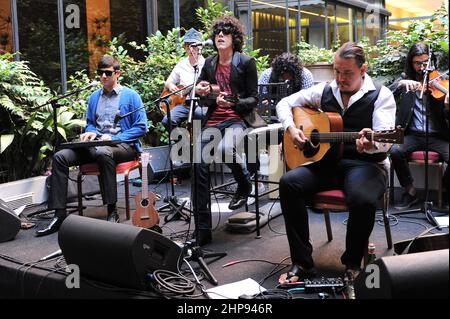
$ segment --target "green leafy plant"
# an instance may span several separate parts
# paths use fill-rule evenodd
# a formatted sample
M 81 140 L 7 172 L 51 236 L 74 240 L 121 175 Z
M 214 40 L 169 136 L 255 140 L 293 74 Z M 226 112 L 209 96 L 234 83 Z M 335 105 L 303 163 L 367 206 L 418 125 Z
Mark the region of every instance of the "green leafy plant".
M 6 171 L 6 180 L 16 180 L 40 174 L 48 168 L 50 161 L 47 155 L 52 145 L 54 134 L 58 134 L 64 140 L 71 138 L 76 128 L 82 125 L 81 121 L 74 118 L 74 113 L 64 107 L 58 110 L 58 132 L 53 132 L 53 121 L 52 110 L 50 106 L 38 107 L 49 101 L 53 96 L 50 91 L 43 83 L 30 69 L 26 62 L 14 61 L 11 54 L 0 55 L 0 171 Z
M 318 48 L 317 46 L 309 44 L 302 39 L 296 46 L 296 50 L 298 55 L 300 59 L 304 65 L 311 65 L 319 62 L 332 63 L 334 56 L 334 52 L 332 49 Z
M 438 69 L 447 70 L 449 58 L 448 53 L 448 36 L 449 30 L 448 17 L 448 13 L 443 3 L 439 9 L 432 14 L 432 19 L 412 22 L 406 30 L 387 31 L 386 40 L 381 40 L 374 46 L 367 46 L 369 67 L 368 70 L 369 74 L 384 84 L 390 84 L 402 73 L 407 54 L 411 46 L 418 42 L 422 42 L 426 44 L 430 44 L 434 53 L 438 59 Z

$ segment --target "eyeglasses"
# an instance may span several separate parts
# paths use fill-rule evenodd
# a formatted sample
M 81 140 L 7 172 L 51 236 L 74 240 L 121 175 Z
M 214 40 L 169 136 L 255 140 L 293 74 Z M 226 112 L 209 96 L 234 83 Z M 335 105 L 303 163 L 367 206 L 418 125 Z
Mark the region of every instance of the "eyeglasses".
M 116 73 L 115 69 L 114 71 L 108 70 L 104 70 L 98 69 L 97 71 L 97 75 L 100 76 L 102 76 L 104 74 L 108 77 L 112 76 L 112 74 Z
M 415 61 L 412 63 L 416 66 L 426 66 L 428 62 L 428 60 L 424 60 L 426 61 Z

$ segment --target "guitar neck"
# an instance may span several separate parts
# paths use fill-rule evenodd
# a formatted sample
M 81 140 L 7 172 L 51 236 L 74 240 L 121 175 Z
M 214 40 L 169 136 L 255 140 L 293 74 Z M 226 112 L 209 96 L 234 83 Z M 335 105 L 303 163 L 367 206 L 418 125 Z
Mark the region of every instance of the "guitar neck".
M 328 132 L 326 133 L 312 132 L 309 137 L 313 141 L 329 143 L 351 142 L 352 142 L 359 138 L 359 136 L 358 132 Z M 365 137 L 369 140 L 373 139 L 371 135 L 368 135 Z
M 148 199 L 148 178 L 147 169 L 147 165 L 142 165 L 142 186 L 141 184 L 142 192 L 142 199 Z

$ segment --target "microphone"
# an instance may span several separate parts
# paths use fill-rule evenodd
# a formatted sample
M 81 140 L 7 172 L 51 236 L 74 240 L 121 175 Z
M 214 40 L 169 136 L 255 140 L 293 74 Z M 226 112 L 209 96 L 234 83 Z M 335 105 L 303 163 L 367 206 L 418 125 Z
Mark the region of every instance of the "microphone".
M 197 42 L 190 45 L 190 47 L 207 46 L 211 46 L 213 45 L 213 41 L 210 39 L 207 40 L 202 42 Z
M 62 250 L 60 249 L 46 256 L 45 256 L 38 260 L 40 261 L 45 261 L 62 255 Z
M 407 76 L 405 72 L 402 72 L 401 75 L 402 80 L 403 79 L 407 79 Z

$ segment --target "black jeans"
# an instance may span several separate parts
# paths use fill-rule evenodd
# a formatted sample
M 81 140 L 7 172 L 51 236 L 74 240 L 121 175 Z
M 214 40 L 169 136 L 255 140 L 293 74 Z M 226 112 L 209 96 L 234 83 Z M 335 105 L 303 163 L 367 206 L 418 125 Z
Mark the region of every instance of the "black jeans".
M 425 150 L 425 136 L 411 134 L 404 136 L 404 144 L 394 144 L 390 151 L 391 160 L 401 186 L 406 187 L 413 185 L 413 180 L 408 163 L 410 155 L 415 151 L 421 151 Z M 441 158 L 448 164 L 449 156 L 449 142 L 436 136 L 429 136 L 428 150 L 439 153 Z M 444 175 L 443 185 L 448 189 L 448 165 Z
M 215 128 L 215 134 L 220 132 L 221 138 L 209 134 L 213 132 L 207 128 L 202 130 L 200 141 L 196 146 L 201 148 L 196 153 L 202 154 L 200 162 L 194 164 L 196 168 L 195 183 L 194 217 L 196 218 L 196 226 L 198 229 L 207 230 L 211 229 L 211 219 L 209 183 L 209 166 L 213 161 L 217 162 L 225 162 L 232 172 L 234 178 L 238 184 L 238 189 L 243 188 L 250 178 L 245 161 L 242 159 L 240 150 L 243 150 L 243 140 L 246 134 L 239 134 L 239 131 L 243 131 L 248 127 L 242 122 L 225 122 L 210 128 Z M 214 136 L 216 144 L 210 143 Z M 208 145 L 212 149 L 204 149 Z M 227 133 L 226 129 L 234 129 L 229 131 Z
M 383 195 L 386 189 L 387 175 L 380 164 L 355 160 L 343 159 L 339 162 L 323 159 L 322 161 L 306 166 L 296 168 L 286 173 L 280 180 L 280 202 L 285 221 L 287 234 L 292 262 L 306 268 L 314 267 L 308 221 L 308 215 L 305 200 L 317 192 L 338 187 L 342 188 L 345 194 L 345 199 L 349 212 L 346 239 L 346 249 L 341 258 L 343 264 L 349 266 L 360 266 L 368 240 L 374 225 L 377 202 Z
M 69 172 L 70 166 L 82 165 L 88 163 L 96 162 L 99 166 L 100 174 L 98 177 L 101 192 L 103 200 L 103 204 L 113 204 L 117 202 L 116 164 L 129 161 L 136 159 L 138 155 L 134 147 L 126 143 L 121 143 L 115 146 L 105 146 L 75 149 L 64 149 L 59 151 L 54 155 L 51 179 L 51 186 L 49 198 L 49 208 L 54 209 L 65 209 L 67 201 L 67 191 Z

